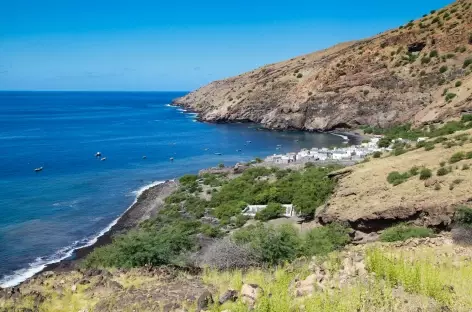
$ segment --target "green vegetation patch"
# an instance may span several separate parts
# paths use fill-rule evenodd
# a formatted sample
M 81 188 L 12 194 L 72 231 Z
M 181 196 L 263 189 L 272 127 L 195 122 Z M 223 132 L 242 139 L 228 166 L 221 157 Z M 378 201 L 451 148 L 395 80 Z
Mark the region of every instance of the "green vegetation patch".
M 383 231 L 380 236 L 381 241 L 388 242 L 403 241 L 410 238 L 415 238 L 430 237 L 434 235 L 434 233 L 431 229 L 423 227 L 413 226 L 404 224 L 400 224 L 389 228 Z

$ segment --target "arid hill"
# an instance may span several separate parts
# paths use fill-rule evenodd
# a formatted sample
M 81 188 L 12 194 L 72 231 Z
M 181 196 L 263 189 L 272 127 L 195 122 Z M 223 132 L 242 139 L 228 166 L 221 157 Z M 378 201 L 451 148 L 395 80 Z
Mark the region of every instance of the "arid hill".
M 448 140 L 441 143 L 436 143 L 433 149 L 425 148 L 415 148 L 399 156 L 387 155 L 351 167 L 347 167 L 332 175 L 338 179 L 338 184 L 325 208 L 317 211 L 317 215 L 322 224 L 336 221 L 347 222 L 357 229 L 369 231 L 379 231 L 399 221 L 413 221 L 419 225 L 443 228 L 449 227 L 452 222 L 457 207 L 470 204 L 472 199 L 470 193 L 472 186 L 472 143 L 470 139 L 471 129 L 447 136 Z M 389 174 L 395 171 L 409 175 L 402 183 L 395 185 L 388 181 Z M 420 178 L 420 173 L 423 168 L 431 170 L 431 176 Z
M 177 100 L 173 103 L 198 112 L 202 120 L 215 122 L 234 121 L 250 121 L 260 123 L 268 128 L 281 129 L 326 130 L 337 128 L 353 128 L 359 125 L 366 124 L 384 127 L 397 123 L 412 122 L 418 124 L 442 121 L 459 116 L 464 111 L 472 111 L 472 64 L 472 0 L 460 0 L 441 10 L 430 12 L 420 19 L 368 39 L 340 44 L 325 50 L 301 56 L 279 63 L 267 65 L 235 77 L 213 82 Z

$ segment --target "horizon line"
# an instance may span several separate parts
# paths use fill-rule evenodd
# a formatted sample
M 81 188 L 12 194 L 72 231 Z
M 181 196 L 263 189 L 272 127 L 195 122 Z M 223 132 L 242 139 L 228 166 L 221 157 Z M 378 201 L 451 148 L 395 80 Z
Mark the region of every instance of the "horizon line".
M 9 92 L 62 92 L 90 92 L 88 93 L 95 92 L 115 92 L 120 93 L 133 92 L 146 92 L 150 93 L 161 92 L 192 92 L 188 90 L 0 90 L 0 93 Z

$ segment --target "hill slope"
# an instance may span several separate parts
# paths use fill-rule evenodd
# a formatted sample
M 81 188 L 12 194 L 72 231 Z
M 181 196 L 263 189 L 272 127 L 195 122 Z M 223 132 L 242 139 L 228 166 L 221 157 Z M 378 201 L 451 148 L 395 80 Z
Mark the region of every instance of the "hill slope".
M 472 77 L 470 73 L 472 66 L 466 60 L 472 57 L 472 0 L 460 0 L 441 10 L 433 12 L 416 21 L 366 40 L 345 43 L 320 51 L 262 67 L 235 77 L 213 82 L 177 100 L 173 103 L 199 112 L 202 120 L 215 122 L 226 121 L 250 121 L 260 123 L 269 128 L 284 129 L 327 130 L 340 127 L 347 128 L 365 124 L 383 126 L 410 121 L 418 124 L 439 121 L 458 116 L 460 112 L 472 110 Z M 447 101 L 447 93 L 451 93 Z

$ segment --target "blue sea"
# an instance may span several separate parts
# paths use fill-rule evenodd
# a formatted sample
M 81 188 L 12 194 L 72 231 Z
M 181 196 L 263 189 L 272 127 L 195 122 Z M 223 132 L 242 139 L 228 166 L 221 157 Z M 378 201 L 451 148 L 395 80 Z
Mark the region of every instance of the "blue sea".
M 221 163 L 229 165 L 276 153 L 294 151 L 306 147 L 340 145 L 344 138 L 329 134 L 267 131 L 250 124 L 212 124 L 197 122 L 196 115 L 169 105 L 172 99 L 184 95 L 184 92 L 0 92 L 0 285 L 4 287 L 14 285 L 41 270 L 45 265 L 72 256 L 74 249 L 90 244 L 110 226 L 133 202 L 138 194 L 151 185 Z M 104 161 L 94 155 L 101 151 Z M 41 173 L 33 170 L 43 166 Z

